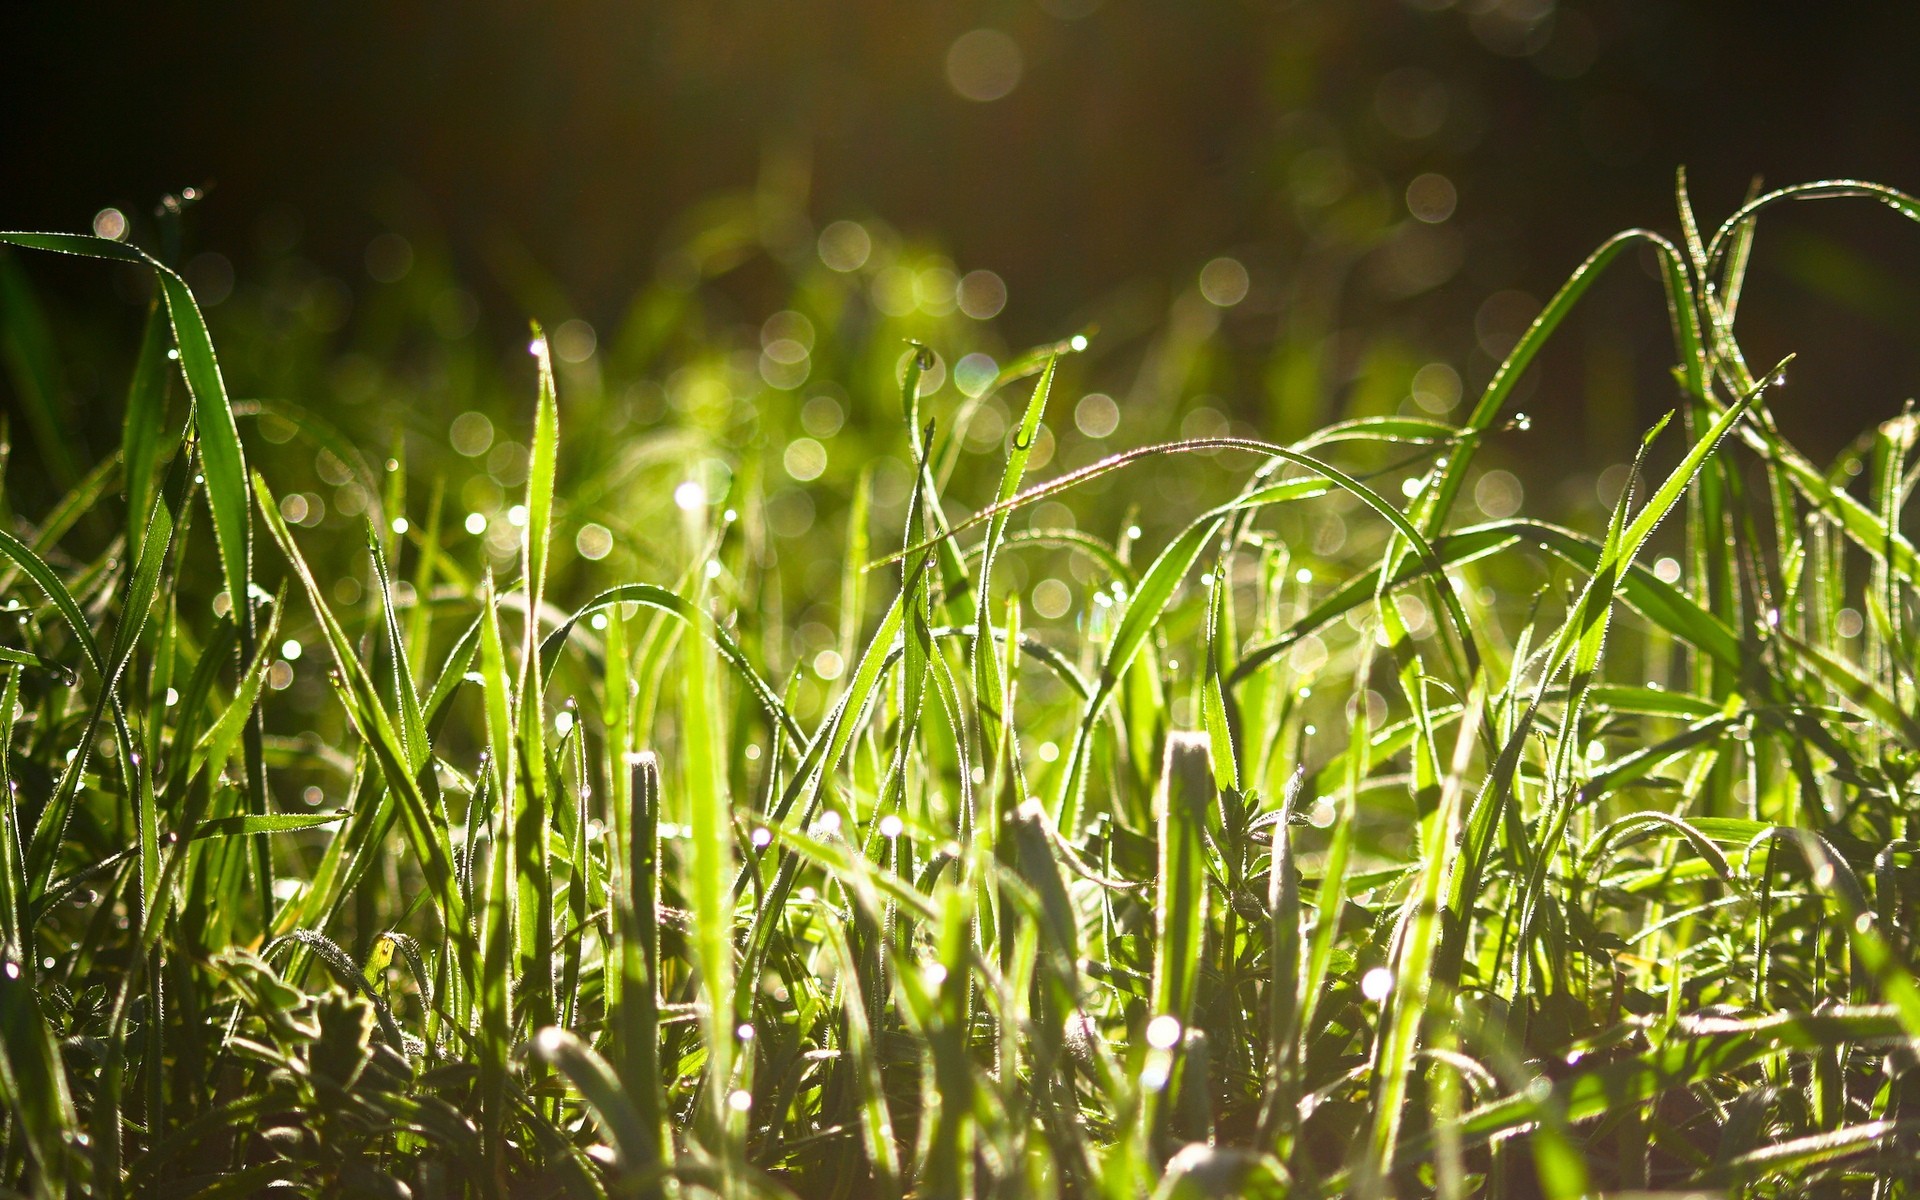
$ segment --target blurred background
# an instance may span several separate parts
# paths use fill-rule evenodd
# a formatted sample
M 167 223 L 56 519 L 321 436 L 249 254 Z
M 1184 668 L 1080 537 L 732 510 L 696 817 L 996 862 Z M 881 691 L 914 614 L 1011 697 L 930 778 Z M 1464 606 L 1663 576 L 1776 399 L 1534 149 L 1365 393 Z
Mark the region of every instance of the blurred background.
M 1115 341 L 1164 321 L 1174 294 L 1220 256 L 1245 267 L 1227 275 L 1226 335 L 1260 353 L 1217 380 L 1226 408 L 1274 436 L 1335 416 L 1361 344 L 1388 332 L 1478 381 L 1533 308 L 1602 237 L 1629 224 L 1673 228 L 1673 170 L 1687 166 L 1704 221 L 1725 215 L 1757 176 L 1775 184 L 1843 174 L 1920 187 L 1920 118 L 1911 89 L 1920 13 L 1910 5 L 1624 0 L 1312 0 L 1166 5 L 1137 0 L 1004 0 L 936 5 L 747 3 L 344 3 L 322 5 L 22 6 L 11 14 L 0 117 L 7 166 L 0 225 L 84 230 L 101 208 L 118 208 L 139 237 L 162 193 L 198 190 L 186 237 L 204 298 L 215 302 L 295 256 L 351 306 L 401 266 L 390 232 L 445 256 L 482 321 L 504 337 L 529 309 L 607 327 L 660 272 L 687 271 L 686 245 L 732 193 L 760 192 L 759 238 L 777 260 L 808 253 L 833 220 L 873 220 L 1005 282 L 1001 327 L 1011 343 L 1041 342 L 1097 320 Z M 1757 354 L 1810 350 L 1797 374 L 1861 420 L 1900 402 L 1920 364 L 1910 330 L 1918 239 L 1886 214 L 1833 208 L 1771 223 L 1760 249 L 1749 319 Z M 1581 357 L 1590 382 L 1621 391 L 1663 324 L 1640 287 L 1602 296 Z M 761 263 L 742 262 L 730 287 L 747 313 L 781 290 Z M 1615 440 L 1665 405 L 1653 394 L 1617 430 L 1611 417 L 1571 428 Z
M 773 477 L 846 491 L 856 468 L 901 447 L 891 379 L 908 336 L 929 341 L 952 413 L 1021 348 L 1092 330 L 1049 420 L 1069 467 L 1126 443 L 1228 431 L 1287 439 L 1341 417 L 1398 410 L 1440 416 L 1463 407 L 1557 284 L 1609 233 L 1636 224 L 1675 233 L 1674 170 L 1686 166 L 1703 223 L 1717 224 L 1753 186 L 1849 175 L 1920 189 L 1920 116 L 1911 87 L 1920 16 L 1915 5 L 1549 0 L 1315 0 L 1166 4 L 1135 0 L 996 0 L 990 3 L 379 3 L 26 6 L 12 10 L 0 82 L 0 227 L 109 231 L 176 260 L 205 304 L 236 395 L 280 399 L 325 416 L 360 444 L 430 443 L 485 482 L 451 495 L 484 519 L 518 480 L 493 426 L 523 422 L 531 391 L 524 320 L 547 323 L 576 414 L 610 433 L 692 425 L 728 448 L 770 446 Z M 1822 461 L 1904 403 L 1920 370 L 1920 232 L 1876 205 L 1798 205 L 1763 224 L 1741 320 L 1751 359 L 1802 355 L 1776 408 L 1785 430 Z M 1521 391 L 1532 431 L 1502 434 L 1486 511 L 1585 512 L 1610 501 L 1607 467 L 1674 401 L 1664 305 L 1647 263 L 1628 262 L 1600 284 Z M 45 410 L 108 449 L 146 288 L 135 274 L 36 257 L 28 274 L 60 353 L 36 375 L 12 338 L 4 402 L 46 390 Z M 1202 463 L 1161 485 L 1188 511 L 1205 487 Z M 998 400 L 968 438 L 997 457 Z M 156 217 L 161 196 L 183 197 L 177 219 Z

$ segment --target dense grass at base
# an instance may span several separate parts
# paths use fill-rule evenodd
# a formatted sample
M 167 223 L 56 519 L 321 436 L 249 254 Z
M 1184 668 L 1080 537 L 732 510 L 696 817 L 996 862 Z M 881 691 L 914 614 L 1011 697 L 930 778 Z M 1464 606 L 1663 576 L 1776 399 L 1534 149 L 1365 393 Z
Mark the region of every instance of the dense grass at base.
M 755 360 L 702 349 L 698 314 L 668 291 L 644 298 L 618 342 L 562 365 L 537 329 L 517 416 L 455 421 L 448 456 L 395 416 L 389 444 L 357 445 L 317 408 L 240 396 L 181 277 L 123 242 L 59 235 L 2 235 L 15 458 L 36 459 L 6 495 L 0 857 L 0 1086 L 7 1102 L 0 1182 L 22 1194 L 1062 1196 L 1576 1195 L 1702 1189 L 1749 1195 L 1909 1195 L 1920 1126 L 1915 960 L 1916 550 L 1902 532 L 1920 424 L 1902 414 L 1823 467 L 1780 438 L 1770 415 L 1782 368 L 1745 359 L 1734 323 L 1755 222 L 1782 199 L 1869 197 L 1920 219 L 1920 200 L 1848 182 L 1764 195 L 1707 236 L 1684 203 L 1677 241 L 1636 230 L 1607 241 L 1551 301 L 1483 393 L 1452 416 L 1364 415 L 1285 445 L 1219 432 L 1101 458 L 1066 440 L 1055 381 L 1084 336 L 982 366 L 960 333 L 839 324 L 831 279 L 801 290 Z M 1513 386 L 1599 272 L 1646 246 L 1664 268 L 1678 395 L 1606 521 L 1584 529 L 1473 511 L 1485 441 L 1513 421 Z M 111 454 L 58 416 L 54 339 L 31 299 L 38 250 L 102 258 L 157 282 Z M 614 389 L 623 356 L 685 363 L 667 388 Z M 774 403 L 799 360 L 862 385 Z M 756 368 L 774 393 L 734 405 L 729 380 Z

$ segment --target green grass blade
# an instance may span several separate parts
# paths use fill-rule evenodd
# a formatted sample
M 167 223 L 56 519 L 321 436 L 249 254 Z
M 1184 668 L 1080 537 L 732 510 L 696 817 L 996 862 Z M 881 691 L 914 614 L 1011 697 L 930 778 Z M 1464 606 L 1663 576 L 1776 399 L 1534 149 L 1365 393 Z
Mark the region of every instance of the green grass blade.
M 162 444 L 171 379 L 166 353 L 168 331 L 158 304 L 151 307 L 128 391 L 122 431 L 122 453 L 129 518 L 129 547 L 138 555 L 145 530 L 141 515 L 150 512 L 158 485 L 162 457 L 168 448 Z
M 590 1046 L 565 1029 L 549 1027 L 537 1032 L 530 1045 L 532 1054 L 560 1071 L 581 1097 L 614 1148 L 616 1168 L 630 1172 L 651 1164 L 646 1130 L 610 1066 Z
M 706 638 L 689 638 L 681 643 L 681 778 L 685 788 L 691 848 L 684 887 L 693 917 L 693 959 L 699 974 L 699 1019 L 708 1050 L 704 1121 L 728 1191 L 736 1177 L 742 1113 L 730 1106 L 735 1062 L 733 903 L 734 840 L 718 686 L 714 674 L 714 648 Z
M 57 1040 L 41 1010 L 32 985 L 11 960 L 0 967 L 0 1089 L 36 1165 L 34 1194 L 52 1200 L 66 1195 L 73 1166 L 69 1148 L 70 1133 L 80 1128 Z
M 464 978 L 470 982 L 474 973 L 472 932 L 467 922 L 466 906 L 457 887 L 447 831 L 442 815 L 424 796 L 401 747 L 395 728 L 354 646 L 342 630 L 311 571 L 288 532 L 264 480 L 254 476 L 262 515 L 306 592 L 341 677 L 349 713 L 380 764 L 388 786 L 399 801 L 409 842 L 425 875 Z
M 1443 784 L 1434 826 L 1438 836 L 1429 842 L 1426 859 L 1420 866 L 1419 898 L 1405 925 L 1392 964 L 1392 988 L 1379 1020 L 1373 1076 L 1377 1083 L 1371 1128 L 1360 1175 L 1360 1191 L 1364 1196 L 1383 1185 L 1397 1147 L 1410 1074 L 1422 1024 L 1433 1005 L 1444 1013 L 1450 1006 L 1451 980 L 1433 978 L 1431 971 L 1439 946 L 1442 895 L 1453 868 L 1466 783 L 1486 694 L 1484 687 L 1476 687 L 1469 696 L 1468 708 L 1460 723 L 1452 761 Z
M 974 615 L 977 628 L 971 649 L 973 699 L 978 718 L 982 723 L 1002 720 L 995 703 L 1002 690 L 997 674 L 997 657 L 987 625 L 992 611 L 991 584 L 994 562 L 1011 514 L 1003 508 L 990 519 L 980 550 L 980 564 Z M 1012 437 L 995 504 L 1004 504 L 1018 494 L 1045 410 L 1057 365 L 1057 358 L 1049 358 Z
M 1167 1064 L 1154 1074 L 1161 1086 L 1142 1080 L 1152 1093 L 1145 1110 L 1146 1134 L 1156 1140 L 1167 1135 L 1168 1094 L 1198 1083 L 1187 1076 L 1181 1039 L 1193 1021 L 1207 926 L 1207 874 L 1203 841 L 1207 812 L 1215 797 L 1213 768 L 1206 734 L 1177 732 L 1168 736 L 1160 786 L 1155 798 L 1158 851 L 1149 1042 L 1164 1055 Z

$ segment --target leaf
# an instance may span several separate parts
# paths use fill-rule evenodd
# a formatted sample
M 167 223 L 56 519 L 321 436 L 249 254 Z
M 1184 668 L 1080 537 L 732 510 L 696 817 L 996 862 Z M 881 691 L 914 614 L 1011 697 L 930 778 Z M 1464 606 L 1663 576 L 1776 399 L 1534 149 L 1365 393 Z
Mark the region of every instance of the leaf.
M 991 581 L 996 556 L 1011 514 L 1003 509 L 991 518 L 979 549 L 980 565 L 974 616 L 976 629 L 970 654 L 974 705 L 980 721 L 999 721 L 998 700 L 1003 691 L 989 625 L 992 610 Z M 1057 365 L 1057 357 L 1049 357 L 1011 440 L 995 503 L 1003 504 L 1017 494 L 1042 421 Z
M 346 819 L 353 814 L 344 811 L 307 814 L 244 814 L 212 819 L 200 823 L 190 836 L 195 840 L 199 840 L 295 832 L 325 827 Z
M 616 1167 L 629 1171 L 655 1162 L 648 1137 L 639 1115 L 607 1063 L 588 1045 L 566 1029 L 547 1027 L 536 1033 L 529 1047 L 532 1055 L 558 1070 L 581 1096 L 616 1153 Z
M 18 1121 L 26 1148 L 36 1164 L 34 1195 L 53 1200 L 66 1195 L 70 1170 L 68 1134 L 80 1127 L 54 1034 L 37 1003 L 33 986 L 24 978 L 17 961 L 0 962 L 0 1089 L 4 1090 L 6 1104 Z
M 1104 657 L 1093 697 L 1089 700 L 1066 762 L 1057 806 L 1060 827 L 1071 837 L 1077 828 L 1081 797 L 1093 733 L 1101 711 L 1124 673 L 1156 627 L 1175 592 L 1207 544 L 1225 521 L 1223 516 L 1211 516 L 1190 526 L 1161 552 L 1141 578 L 1140 586 L 1130 597 Z

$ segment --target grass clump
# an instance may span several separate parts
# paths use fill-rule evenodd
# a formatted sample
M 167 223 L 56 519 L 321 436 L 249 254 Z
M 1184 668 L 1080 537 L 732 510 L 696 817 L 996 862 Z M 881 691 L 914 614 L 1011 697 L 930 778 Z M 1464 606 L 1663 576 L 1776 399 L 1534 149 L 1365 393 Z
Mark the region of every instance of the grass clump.
M 9 344 L 44 487 L 7 508 L 0 812 L 0 1045 L 5 1185 L 24 1194 L 1063 1196 L 1553 1195 L 1704 1187 L 1742 1194 L 1903 1195 L 1913 1184 L 1920 998 L 1913 976 L 1916 550 L 1902 531 L 1919 425 L 1903 413 L 1823 469 L 1779 436 L 1768 406 L 1782 368 L 1754 369 L 1734 333 L 1754 223 L 1781 200 L 1864 195 L 1920 218 L 1920 201 L 1867 183 L 1820 183 L 1759 196 L 1705 239 L 1682 195 L 1680 241 L 1636 230 L 1607 241 L 1548 305 L 1462 421 L 1375 415 L 1282 446 L 1231 436 L 1163 443 L 1042 474 L 1057 376 L 1084 337 L 1012 357 L 953 402 L 932 349 L 906 349 L 883 418 L 856 419 L 851 438 L 892 437 L 896 459 L 813 495 L 774 481 L 819 477 L 831 432 L 713 410 L 694 315 L 665 294 L 644 300 L 622 354 L 695 357 L 672 420 L 608 439 L 607 381 L 583 378 L 577 407 L 536 328 L 531 415 L 454 422 L 460 455 L 507 454 L 483 476 L 456 458 L 416 485 L 417 430 L 368 455 L 313 410 L 232 396 L 191 291 L 167 265 L 117 241 L 50 234 L 4 234 L 11 246 L 115 260 L 158 281 L 111 455 L 58 419 L 52 347 L 17 261 L 6 264 Z M 1512 387 L 1600 271 L 1641 246 L 1661 263 L 1676 347 L 1677 416 L 1655 427 L 1604 529 L 1464 516 L 1482 445 L 1509 422 Z M 1024 524 L 1102 486 L 1110 499 L 1201 454 L 1210 474 L 1243 465 L 1237 492 L 1186 513 Z M 885 379 L 910 329 L 841 334 L 822 317 L 799 357 Z M 1347 532 L 1310 550 L 1329 516 Z

